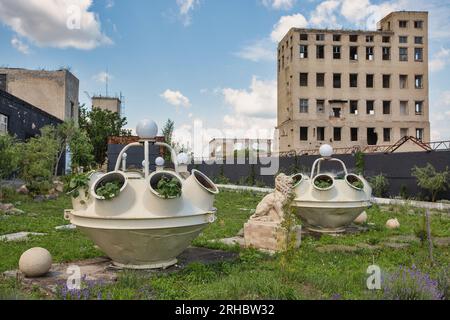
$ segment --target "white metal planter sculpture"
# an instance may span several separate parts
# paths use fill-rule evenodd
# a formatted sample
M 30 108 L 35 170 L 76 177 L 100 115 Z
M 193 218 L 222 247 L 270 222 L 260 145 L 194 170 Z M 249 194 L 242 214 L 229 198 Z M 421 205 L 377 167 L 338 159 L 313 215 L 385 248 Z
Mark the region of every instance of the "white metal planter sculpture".
M 67 210 L 65 216 L 73 224 L 95 242 L 95 244 L 111 258 L 116 266 L 135 269 L 165 268 L 178 262 L 176 257 L 185 250 L 207 225 L 215 221 L 214 197 L 219 191 L 213 182 L 201 172 L 194 170 L 185 181 L 179 169 L 188 167 L 179 165 L 175 151 L 167 144 L 156 142 L 157 128 L 153 121 L 144 120 L 138 126 L 137 131 L 142 141 L 126 146 L 119 156 L 114 171 L 106 174 L 96 173 L 92 175 L 89 184 L 89 198 L 82 190 L 79 197 L 72 199 L 74 210 Z M 150 144 L 167 147 L 171 152 L 176 171 L 163 169 L 159 158 L 156 172 L 150 173 L 148 148 Z M 123 156 L 130 147 L 143 147 L 145 152 L 144 173 L 122 171 L 127 166 L 121 161 L 127 158 Z M 114 180 L 121 187 L 118 195 L 108 200 L 97 194 L 98 188 Z M 181 193 L 173 196 L 163 195 L 157 187 L 162 178 L 181 186 Z
M 345 165 L 341 160 L 332 158 L 332 149 L 330 145 L 326 145 L 321 147 L 321 158 L 315 161 L 312 168 L 311 176 L 296 175 L 298 181 L 295 188 L 296 196 L 293 204 L 297 209 L 297 213 L 308 229 L 319 232 L 343 232 L 346 226 L 350 225 L 363 211 L 371 205 L 371 198 L 372 190 L 368 182 L 361 176 L 353 174 L 349 174 Z M 321 173 L 321 164 L 326 161 L 333 161 L 341 164 L 345 175 L 343 179 L 339 179 L 331 173 Z

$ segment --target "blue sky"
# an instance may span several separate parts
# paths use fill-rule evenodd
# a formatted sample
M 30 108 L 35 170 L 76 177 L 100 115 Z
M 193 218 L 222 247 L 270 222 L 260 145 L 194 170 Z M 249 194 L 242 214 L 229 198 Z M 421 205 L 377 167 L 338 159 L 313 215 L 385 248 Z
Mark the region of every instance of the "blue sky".
M 109 77 L 109 92 L 114 95 L 122 92 L 125 97 L 125 113 L 131 128 L 143 117 L 152 118 L 161 126 L 168 117 L 176 121 L 178 139 L 184 143 L 192 131 L 194 121 L 203 121 L 203 127 L 223 129 L 236 135 L 253 135 L 256 130 L 274 127 L 276 116 L 276 70 L 275 51 L 277 39 L 292 26 L 360 28 L 373 28 L 373 23 L 391 10 L 426 10 L 430 12 L 431 119 L 433 140 L 450 139 L 450 81 L 448 77 L 450 70 L 450 0 L 443 1 L 429 0 L 360 1 L 338 0 L 321 1 L 307 0 L 148 0 L 0 0 L 0 66 L 56 69 L 67 65 L 80 80 L 80 101 L 89 103 L 83 92 L 105 94 L 105 76 Z M 216 135 L 211 131 L 206 139 Z

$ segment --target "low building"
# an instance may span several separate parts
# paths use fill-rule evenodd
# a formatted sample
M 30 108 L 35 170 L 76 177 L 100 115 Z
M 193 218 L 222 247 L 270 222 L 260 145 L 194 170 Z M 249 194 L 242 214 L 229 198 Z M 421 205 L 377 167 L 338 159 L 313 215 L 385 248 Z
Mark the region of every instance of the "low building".
M 32 137 L 39 135 L 42 127 L 49 125 L 53 125 L 55 126 L 63 122 L 62 120 L 36 107 L 21 99 L 2 90 L 0 90 L 0 134 L 9 134 L 16 137 L 18 139 L 24 141 Z
M 122 100 L 116 97 L 111 97 L 95 96 L 93 97 L 92 98 L 92 107 L 95 108 L 99 108 L 103 110 L 107 110 L 118 113 L 120 115 L 122 111 Z
M 236 153 L 239 156 L 245 156 L 246 151 L 252 151 L 256 155 L 258 152 L 268 156 L 272 155 L 273 139 L 242 139 L 217 138 L 219 139 L 214 139 L 209 142 L 210 159 L 221 159 L 229 157 L 234 157 Z
M 0 89 L 9 93 L 50 114 L 63 121 L 69 120 L 78 121 L 79 111 L 79 80 L 69 71 L 65 69 L 56 71 L 36 70 L 31 70 L 15 68 L 0 68 Z

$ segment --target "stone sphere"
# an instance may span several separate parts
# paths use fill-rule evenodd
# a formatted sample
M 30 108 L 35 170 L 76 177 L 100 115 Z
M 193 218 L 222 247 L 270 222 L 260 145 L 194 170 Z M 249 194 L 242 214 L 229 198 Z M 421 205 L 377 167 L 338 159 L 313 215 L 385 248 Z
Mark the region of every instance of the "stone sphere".
M 155 164 L 158 166 L 164 166 L 165 162 L 164 158 L 160 157 L 158 157 L 157 159 L 156 157 Z
M 400 228 L 400 224 L 397 218 L 395 219 L 391 219 L 386 222 L 386 227 L 389 229 L 396 229 Z
M 354 220 L 354 223 L 359 224 L 363 224 L 367 222 L 368 218 L 367 214 L 365 211 Z
M 322 157 L 326 157 L 327 158 L 332 156 L 333 154 L 333 150 L 332 146 L 328 145 L 329 144 L 325 144 L 320 147 L 319 152 Z
M 136 128 L 136 132 L 138 136 L 142 139 L 153 139 L 157 136 L 158 132 L 158 126 L 153 120 L 145 119 L 139 122 Z
M 46 274 L 50 271 L 52 264 L 52 257 L 48 250 L 41 248 L 37 247 L 28 250 L 24 252 L 20 258 L 19 263 L 19 268 L 21 272 L 25 274 L 25 276 L 31 278 L 44 276 Z
M 177 160 L 179 164 L 184 165 L 189 164 L 189 156 L 185 153 L 181 153 L 177 156 Z

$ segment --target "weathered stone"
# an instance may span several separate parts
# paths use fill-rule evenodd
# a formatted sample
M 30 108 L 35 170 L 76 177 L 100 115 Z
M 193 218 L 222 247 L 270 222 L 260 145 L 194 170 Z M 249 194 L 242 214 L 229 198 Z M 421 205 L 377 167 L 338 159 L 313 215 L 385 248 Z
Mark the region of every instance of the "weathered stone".
M 29 194 L 29 191 L 27 187 L 25 186 L 27 185 L 23 185 L 17 189 L 16 192 L 20 194 L 26 195 Z
M 357 217 L 354 221 L 354 223 L 358 224 L 362 224 L 366 223 L 368 219 L 368 216 L 365 210 L 362 214 Z
M 21 256 L 19 262 L 19 268 L 22 273 L 27 277 L 31 278 L 40 277 L 48 273 L 52 265 L 52 257 L 49 251 L 43 248 L 33 248 L 24 252 Z
M 0 237 L 0 241 L 12 242 L 15 241 L 23 241 L 27 240 L 29 236 L 42 236 L 47 235 L 42 233 L 23 232 L 19 232 L 17 233 L 9 234 L 1 236 Z
M 236 244 L 242 247 L 245 247 L 245 241 L 243 237 L 242 237 L 236 236 L 238 237 L 224 238 L 225 239 L 212 240 L 209 242 L 213 243 L 217 243 L 217 242 L 230 246 L 235 246 Z
M 16 216 L 25 214 L 25 211 L 22 210 L 17 208 L 13 208 L 7 211 L 6 212 L 7 215 Z
M 39 195 L 35 196 L 33 200 L 34 202 L 38 202 L 38 203 L 42 202 L 46 200 L 46 197 L 42 195 Z
M 259 221 L 250 220 L 249 222 L 244 225 L 244 234 L 245 246 L 260 249 L 268 250 L 276 252 L 286 250 L 287 237 L 288 235 L 286 230 L 279 223 Z M 299 247 L 301 243 L 301 226 L 296 226 L 292 231 L 296 237 L 296 247 Z
M 59 226 L 55 227 L 55 230 L 60 231 L 68 230 L 72 230 L 76 229 L 76 226 L 72 224 L 67 225 Z
M 56 200 L 58 199 L 58 195 L 56 194 L 49 194 L 45 197 L 47 201 L 48 200 Z
M 10 203 L 6 204 L 0 203 L 0 211 L 7 212 L 13 209 L 14 207 L 14 205 Z
M 58 180 L 54 181 L 53 182 L 53 186 L 56 191 L 60 193 L 64 192 L 64 183 L 60 181 L 56 181 Z

